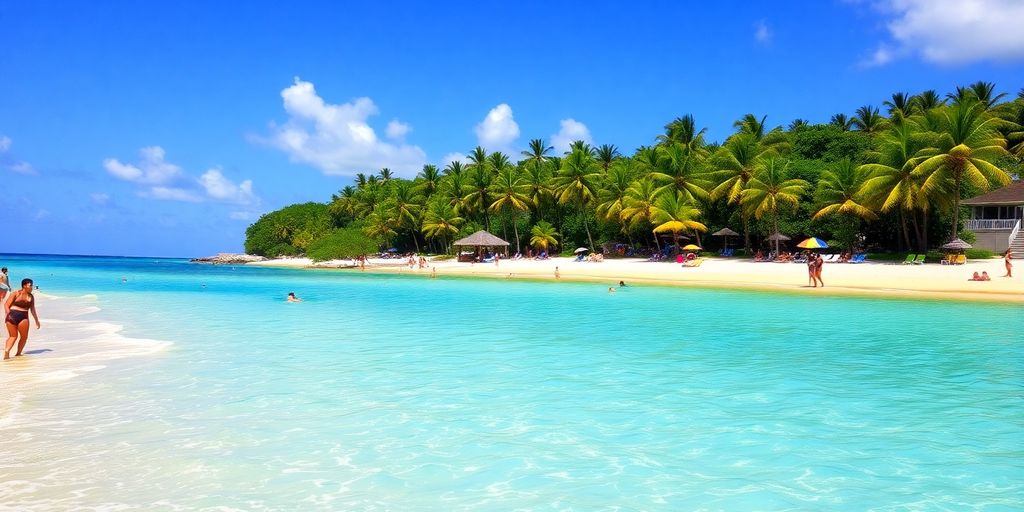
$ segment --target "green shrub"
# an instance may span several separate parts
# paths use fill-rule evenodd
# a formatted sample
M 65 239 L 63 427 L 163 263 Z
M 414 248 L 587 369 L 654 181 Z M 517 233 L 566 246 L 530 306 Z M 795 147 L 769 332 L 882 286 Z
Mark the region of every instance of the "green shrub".
M 995 254 L 991 251 L 986 249 L 973 248 L 966 251 L 966 255 L 968 259 L 988 259 L 992 258 Z
M 365 234 L 360 228 L 347 228 L 334 231 L 312 242 L 307 249 L 307 255 L 314 261 L 322 261 L 345 258 L 351 258 L 362 255 L 377 252 L 378 242 Z
M 309 202 L 308 203 L 294 204 L 262 216 L 246 229 L 245 252 L 265 256 L 278 256 L 273 252 L 285 245 L 296 249 L 294 253 L 300 252 L 315 240 L 322 237 L 332 229 L 332 220 L 326 204 Z
M 265 256 L 269 257 L 296 256 L 301 252 L 297 248 L 285 243 L 280 243 L 267 250 Z

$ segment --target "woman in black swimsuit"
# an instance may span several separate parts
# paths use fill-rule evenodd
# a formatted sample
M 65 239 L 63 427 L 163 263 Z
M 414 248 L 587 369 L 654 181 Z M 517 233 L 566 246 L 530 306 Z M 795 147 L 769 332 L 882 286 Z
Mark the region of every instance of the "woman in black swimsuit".
M 29 313 L 34 319 L 38 330 L 41 327 L 35 307 L 34 297 L 32 293 L 33 287 L 33 281 L 27 278 L 22 280 L 22 286 L 20 290 L 10 293 L 4 303 L 5 324 L 9 335 L 4 348 L 4 360 L 10 359 L 10 352 L 17 340 L 18 344 L 16 356 L 21 356 L 27 342 L 30 324 L 29 319 Z

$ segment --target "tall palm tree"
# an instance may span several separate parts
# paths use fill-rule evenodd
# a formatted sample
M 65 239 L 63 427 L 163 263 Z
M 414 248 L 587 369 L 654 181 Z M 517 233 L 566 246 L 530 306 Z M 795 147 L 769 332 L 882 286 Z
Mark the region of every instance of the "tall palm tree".
M 739 120 L 735 121 L 733 125 L 739 132 L 753 135 L 758 141 L 765 136 L 765 123 L 767 116 L 763 116 L 759 121 L 754 114 L 748 113 Z
M 756 171 L 742 194 L 741 205 L 759 219 L 767 215 L 771 217 L 773 232 L 778 234 L 778 222 L 780 206 L 789 206 L 795 209 L 799 202 L 801 196 L 809 185 L 806 181 L 799 179 L 789 179 L 788 174 L 789 162 L 777 157 L 770 157 L 758 162 Z M 779 251 L 778 240 L 775 240 L 775 252 Z
M 717 185 L 711 191 L 710 195 L 712 200 L 726 199 L 732 205 L 740 202 L 743 192 L 748 186 L 759 163 L 764 159 L 777 155 L 775 147 L 762 145 L 752 134 L 741 133 L 732 136 L 726 142 L 716 153 L 712 159 L 712 166 L 714 170 L 711 175 Z M 740 212 L 744 226 L 744 241 L 746 250 L 750 251 L 749 222 L 749 216 L 746 209 L 741 208 Z
M 600 176 L 599 169 L 591 154 L 582 147 L 577 147 L 562 161 L 562 166 L 553 180 L 555 186 L 556 196 L 560 204 L 575 204 L 582 213 L 596 196 L 597 182 Z M 586 215 L 583 215 L 583 222 L 591 251 L 595 249 Z
M 606 221 L 619 223 L 621 211 L 624 207 L 627 191 L 634 181 L 634 163 L 628 159 L 623 159 L 620 163 L 618 162 L 610 168 L 600 181 L 597 202 L 596 213 L 598 217 Z M 622 224 L 622 231 L 628 235 L 628 231 Z
M 364 228 L 364 232 L 371 237 L 383 241 L 386 246 L 390 246 L 392 237 L 396 235 L 395 226 L 395 221 L 390 213 L 383 211 L 383 206 L 379 205 L 366 217 L 366 223 Z
M 673 234 L 674 242 L 678 248 L 679 232 L 688 231 L 704 232 L 708 229 L 704 224 L 696 220 L 701 215 L 701 211 L 686 199 L 681 193 L 667 193 L 659 196 L 651 211 L 651 221 L 656 225 L 653 229 L 654 234 L 669 232 Z
M 477 168 L 484 169 L 488 169 L 488 154 L 485 149 L 480 146 L 476 146 L 467 157 L 469 164 L 466 166 L 468 171 Z
M 382 183 L 387 183 L 394 179 L 394 174 L 390 169 L 385 167 L 380 170 L 378 174 Z
M 443 174 L 446 176 L 462 174 L 465 170 L 465 166 L 461 162 L 456 160 L 449 163 L 444 169 Z
M 818 183 L 817 199 L 821 205 L 820 209 L 814 214 L 813 218 L 818 219 L 831 215 L 846 215 L 868 220 L 875 220 L 879 217 L 868 205 L 868 201 L 865 194 L 864 185 L 869 178 L 869 170 L 858 167 L 853 161 L 847 158 L 834 163 L 830 168 L 824 170 Z
M 491 203 L 490 192 L 490 188 L 493 178 L 488 165 L 484 164 L 472 164 L 468 173 L 468 181 L 465 190 L 465 195 L 463 199 L 465 205 L 469 207 L 470 211 L 484 216 L 484 224 L 486 230 L 490 230 L 489 219 L 487 209 Z
M 582 140 L 576 140 L 571 143 L 569 148 L 565 155 L 569 155 L 574 152 L 579 151 L 587 154 L 594 158 L 595 154 L 595 148 L 588 143 Z
M 436 193 L 440 185 L 440 172 L 436 165 L 426 164 L 417 176 L 417 180 L 420 193 L 427 199 Z
M 960 198 L 962 186 L 965 181 L 977 188 L 986 190 L 993 185 L 1007 185 L 1010 181 L 1010 175 L 992 163 L 999 157 L 1007 154 L 1005 140 L 997 130 L 1005 121 L 994 116 L 986 115 L 985 103 L 967 100 L 953 105 L 942 111 L 944 121 L 937 142 L 933 148 L 937 153 L 918 164 L 913 172 L 924 179 L 921 191 L 930 195 L 952 196 L 953 209 L 952 238 L 957 238 L 959 229 Z
M 552 191 L 550 186 L 551 174 L 551 168 L 543 162 L 536 162 L 530 161 L 524 166 L 522 174 L 527 191 L 526 194 L 529 198 L 532 205 L 537 209 L 538 217 L 543 221 L 544 206 L 546 202 L 552 195 Z
M 706 199 L 709 195 L 707 191 L 711 184 L 702 158 L 696 153 L 687 149 L 682 145 L 676 144 L 663 149 L 657 162 L 657 167 L 649 176 L 665 184 L 659 192 L 677 192 L 683 195 L 687 201 L 694 202 L 698 199 Z
M 977 101 L 981 103 L 983 110 L 987 110 L 993 107 L 1002 99 L 1008 95 L 1004 93 L 995 94 L 995 84 L 990 82 L 978 81 L 966 87 L 957 86 L 954 93 L 946 94 L 951 103 L 956 104 L 966 102 Z
M 912 111 L 916 113 L 924 113 L 944 105 L 945 101 L 941 98 L 937 92 L 933 90 L 926 90 L 911 98 L 911 103 Z
M 361 172 L 356 174 L 355 179 L 355 183 L 357 188 L 361 189 L 365 187 L 367 183 L 367 176 Z
M 621 156 L 619 150 L 615 145 L 603 144 L 595 149 L 594 155 L 599 165 L 606 174 L 609 168 L 615 160 Z
M 450 252 L 449 238 L 457 234 L 464 220 L 447 201 L 436 200 L 428 203 L 427 208 L 424 214 L 422 226 L 422 231 L 425 236 L 431 238 L 440 238 L 444 247 L 446 253 Z
M 829 124 L 839 127 L 843 132 L 848 131 L 852 128 L 853 124 L 852 119 L 848 118 L 846 114 L 842 113 L 839 113 L 832 116 L 830 120 Z
M 515 213 L 529 211 L 531 200 L 529 194 L 530 188 L 523 176 L 509 165 L 503 168 L 494 179 L 491 185 L 494 201 L 490 204 L 489 209 L 495 212 L 507 212 L 513 214 L 513 224 L 516 241 L 516 251 L 520 253 L 520 241 L 518 231 L 518 224 L 515 220 Z
M 550 247 L 558 246 L 558 238 L 560 235 L 550 223 L 542 220 L 531 228 L 531 235 L 530 244 L 534 247 L 542 251 L 548 251 Z
M 529 149 L 521 152 L 521 154 L 527 162 L 542 163 L 547 160 L 547 156 L 554 148 L 546 145 L 546 142 L 542 139 L 531 139 L 528 145 Z
M 417 235 L 420 228 L 420 217 L 423 204 L 423 196 L 419 194 L 417 187 L 411 182 L 403 179 L 394 181 L 391 197 L 394 202 L 392 214 L 396 222 L 396 227 L 408 229 L 413 240 L 417 253 L 420 252 Z
M 466 200 L 466 192 L 469 188 L 468 177 L 469 173 L 461 172 L 449 174 L 445 176 L 441 183 L 440 193 L 444 196 L 450 206 L 454 209 L 455 213 L 461 216 L 468 212 L 472 212 L 472 207 Z
M 508 156 L 499 151 L 490 154 L 486 160 L 492 174 L 497 174 L 503 169 L 513 166 Z
M 801 118 L 797 118 L 792 121 L 791 122 L 788 127 L 788 131 L 792 132 L 793 131 L 809 126 L 809 121 Z
M 906 93 L 898 92 L 891 95 L 891 99 L 883 102 L 883 105 L 887 107 L 889 115 L 891 116 L 898 111 L 904 118 L 910 116 L 913 112 L 911 97 Z
M 868 105 L 860 107 L 856 110 L 854 118 L 852 120 L 853 125 L 859 130 L 868 133 L 875 133 L 884 128 L 885 120 L 879 113 L 878 108 Z
M 702 128 L 697 130 L 695 121 L 692 115 L 688 114 L 677 118 L 665 125 L 663 134 L 658 136 L 657 139 L 659 145 L 665 145 L 682 144 L 692 150 L 701 150 L 705 145 L 704 139 L 707 128 Z
M 333 194 L 329 207 L 331 212 L 335 217 L 354 218 L 357 212 L 357 189 L 352 186 L 345 186 L 337 194 Z
M 867 154 L 871 162 L 860 166 L 861 170 L 868 173 L 868 178 L 863 185 L 862 192 L 870 203 L 872 208 L 883 212 L 898 211 L 903 242 L 909 249 L 911 245 L 908 233 L 907 218 L 912 219 L 919 250 L 927 250 L 926 229 L 922 229 L 922 225 L 926 226 L 929 203 L 926 196 L 921 190 L 921 181 L 913 172 L 917 165 L 934 152 L 926 149 L 929 145 L 928 137 L 920 131 L 915 123 L 892 124 L 892 125 L 880 135 L 877 149 Z M 917 223 L 917 212 L 922 213 L 922 224 Z
M 629 229 L 636 229 L 639 225 L 652 222 L 652 213 L 659 196 L 660 187 L 650 178 L 641 178 L 633 183 L 627 190 L 623 203 L 623 208 L 619 215 L 623 222 L 628 223 Z M 655 233 L 654 238 L 656 246 L 660 252 L 660 244 Z

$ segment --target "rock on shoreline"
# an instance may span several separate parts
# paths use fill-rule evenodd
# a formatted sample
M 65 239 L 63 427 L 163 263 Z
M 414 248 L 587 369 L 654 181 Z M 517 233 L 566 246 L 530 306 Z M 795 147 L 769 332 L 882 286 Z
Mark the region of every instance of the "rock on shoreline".
M 266 257 L 245 254 L 225 253 L 220 253 L 215 256 L 198 258 L 194 258 L 189 261 L 197 263 L 224 264 L 240 264 L 266 261 Z

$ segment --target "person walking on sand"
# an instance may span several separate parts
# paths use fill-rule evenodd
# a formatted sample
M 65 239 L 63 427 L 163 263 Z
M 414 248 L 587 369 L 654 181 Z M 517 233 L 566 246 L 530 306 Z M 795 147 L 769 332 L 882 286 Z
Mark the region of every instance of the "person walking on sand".
M 11 291 L 9 280 L 8 271 L 9 270 L 5 267 L 0 268 L 0 303 L 3 303 L 7 293 Z
M 808 277 L 809 281 L 808 286 L 817 287 L 816 275 L 816 271 L 817 261 L 813 254 L 807 253 L 807 261 Z
M 825 287 L 821 276 L 824 263 L 823 257 L 819 254 L 815 254 L 817 255 L 813 255 L 815 262 L 814 278 L 821 287 Z
M 33 280 L 27 278 L 22 280 L 22 288 L 8 295 L 4 303 L 5 325 L 9 334 L 4 349 L 4 360 L 10 359 L 10 352 L 17 341 L 18 347 L 15 356 L 21 356 L 27 343 L 30 325 L 29 314 L 35 321 L 37 329 L 42 328 L 36 310 L 33 292 Z
M 559 267 L 556 266 L 554 273 L 554 276 L 556 280 L 560 279 L 560 274 Z
M 1006 270 L 1006 274 L 1001 277 L 1012 277 L 1012 270 L 1013 266 L 1012 261 L 1012 250 L 1008 248 L 1004 256 L 1004 262 Z

